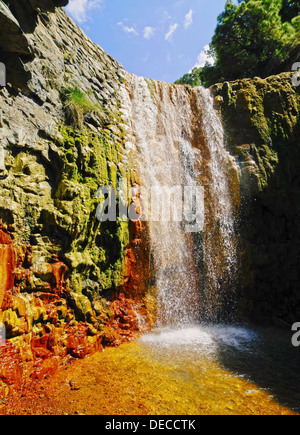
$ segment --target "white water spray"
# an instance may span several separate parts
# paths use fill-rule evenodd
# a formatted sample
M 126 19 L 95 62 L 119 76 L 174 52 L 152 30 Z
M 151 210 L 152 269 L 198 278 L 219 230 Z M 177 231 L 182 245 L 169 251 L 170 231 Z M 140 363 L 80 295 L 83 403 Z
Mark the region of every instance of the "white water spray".
M 171 189 L 175 186 L 201 186 L 205 192 L 205 221 L 204 230 L 197 235 L 187 232 L 182 222 L 171 222 L 162 218 L 158 221 L 149 220 L 149 228 L 152 252 L 155 264 L 157 295 L 160 308 L 159 319 L 159 326 L 189 324 L 213 318 L 216 312 L 222 309 L 223 298 L 221 286 L 228 287 L 229 279 L 235 272 L 237 252 L 234 224 L 234 202 L 231 190 L 231 177 L 238 179 L 236 166 L 234 160 L 225 149 L 222 124 L 216 111 L 209 91 L 202 88 L 193 89 L 145 79 L 128 74 L 126 83 L 123 89 L 123 111 L 128 127 L 127 148 L 131 155 L 131 165 L 138 175 L 139 181 L 143 187 L 149 189 L 155 185 Z M 183 198 L 177 195 L 173 200 L 182 202 Z

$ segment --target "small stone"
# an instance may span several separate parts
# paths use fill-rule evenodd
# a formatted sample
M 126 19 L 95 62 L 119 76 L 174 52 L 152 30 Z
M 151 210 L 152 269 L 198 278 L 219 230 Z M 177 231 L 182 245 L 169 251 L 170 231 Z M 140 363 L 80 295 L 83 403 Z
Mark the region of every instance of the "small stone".
M 71 390 L 72 391 L 76 391 L 80 390 L 80 387 L 77 385 L 76 381 L 72 380 L 70 380 L 69 383 Z

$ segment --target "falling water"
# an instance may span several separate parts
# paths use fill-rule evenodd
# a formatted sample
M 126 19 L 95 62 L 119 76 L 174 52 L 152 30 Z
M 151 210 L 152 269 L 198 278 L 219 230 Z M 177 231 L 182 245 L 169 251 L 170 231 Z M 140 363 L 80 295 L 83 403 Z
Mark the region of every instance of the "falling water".
M 192 89 L 149 80 L 128 74 L 126 83 L 123 89 L 123 112 L 128 126 L 127 147 L 131 154 L 131 164 L 141 185 L 149 190 L 154 186 L 160 186 L 161 190 L 171 189 L 175 186 L 201 186 L 205 191 L 205 225 L 196 233 L 187 231 L 183 222 L 175 222 L 162 215 L 158 221 L 150 218 L 148 223 L 156 274 L 157 295 L 160 308 L 159 325 L 172 325 L 189 324 L 205 320 L 214 320 L 223 303 L 223 292 L 230 284 L 235 271 L 236 257 L 236 249 L 234 223 L 234 206 L 230 180 L 238 177 L 234 160 L 225 149 L 222 125 L 214 108 L 210 92 L 202 88 Z M 176 195 L 171 202 L 178 209 L 183 208 L 183 195 Z
M 204 251 L 204 273 L 202 314 L 205 319 L 211 321 L 234 320 L 237 299 L 239 238 L 236 229 L 236 225 L 240 202 L 240 187 L 238 165 L 226 149 L 222 122 L 218 113 L 214 107 L 214 102 L 209 90 L 202 88 L 197 88 L 195 92 L 197 96 L 197 109 L 200 116 L 203 139 L 203 150 L 207 149 L 208 161 L 203 166 L 203 181 L 207 194 L 205 205 L 206 216 L 203 247 Z

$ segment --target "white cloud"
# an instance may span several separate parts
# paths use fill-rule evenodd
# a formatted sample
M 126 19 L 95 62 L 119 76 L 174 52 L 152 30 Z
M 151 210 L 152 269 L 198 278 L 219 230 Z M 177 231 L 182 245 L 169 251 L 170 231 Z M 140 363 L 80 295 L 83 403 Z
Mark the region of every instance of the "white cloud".
M 144 30 L 144 37 L 145 39 L 149 39 L 154 35 L 155 31 L 155 29 L 149 26 L 150 27 L 145 27 Z
M 196 68 L 201 68 L 203 67 L 208 63 L 212 65 L 215 63 L 215 59 L 211 56 L 208 54 L 209 46 L 210 45 L 205 45 L 207 46 L 204 46 L 203 50 L 199 55 L 197 59 L 196 63 L 193 68 L 198 67 Z
M 165 36 L 165 40 L 167 41 L 171 41 L 174 33 L 177 29 L 180 26 L 176 23 L 172 25 L 170 25 L 169 31 Z
M 122 22 L 119 22 L 118 24 L 126 34 L 136 36 L 140 35 L 139 34 L 135 28 L 134 27 L 130 27 L 126 25 Z
M 192 9 L 186 14 L 185 19 L 184 25 L 185 29 L 187 29 L 192 25 L 193 21 L 193 11 Z
M 66 8 L 67 12 L 70 14 L 73 19 L 79 23 L 83 23 L 87 21 L 89 18 L 89 13 L 93 10 L 100 7 L 102 5 L 103 1 L 104 0 L 70 0 L 68 5 Z

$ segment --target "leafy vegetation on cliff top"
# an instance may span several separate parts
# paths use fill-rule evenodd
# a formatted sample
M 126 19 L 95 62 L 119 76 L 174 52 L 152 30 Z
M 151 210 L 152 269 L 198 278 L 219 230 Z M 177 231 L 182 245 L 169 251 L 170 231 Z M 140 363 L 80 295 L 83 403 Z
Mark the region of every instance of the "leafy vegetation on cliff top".
M 227 0 L 225 10 L 218 18 L 218 24 L 210 46 L 210 53 L 215 59 L 214 65 L 206 65 L 202 68 L 195 68 L 191 73 L 187 74 L 177 81 L 176 84 L 189 84 L 193 86 L 203 85 L 208 87 L 217 82 L 228 81 L 244 78 L 252 78 L 256 76 L 264 78 L 272 74 L 283 72 L 300 58 L 300 4 L 298 0 L 243 0 L 237 5 L 231 0 Z

